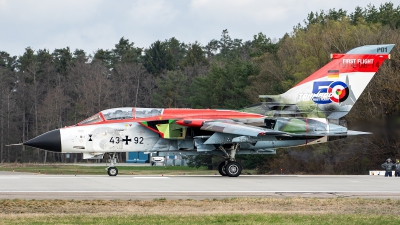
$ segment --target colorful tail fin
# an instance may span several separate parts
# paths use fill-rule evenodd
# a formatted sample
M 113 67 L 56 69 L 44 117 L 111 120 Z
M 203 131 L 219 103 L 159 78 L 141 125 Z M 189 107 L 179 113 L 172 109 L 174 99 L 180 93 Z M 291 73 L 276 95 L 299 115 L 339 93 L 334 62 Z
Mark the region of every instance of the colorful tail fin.
M 283 94 L 275 96 L 263 95 L 259 96 L 262 100 L 271 102 L 271 100 L 280 106 L 279 116 L 285 116 L 282 112 L 288 109 L 297 116 L 316 117 L 326 117 L 329 119 L 338 119 L 346 115 L 351 109 L 379 68 L 385 60 L 390 58 L 389 54 L 395 44 L 385 44 L 383 45 L 368 45 L 355 48 L 344 54 L 331 54 L 332 61 L 305 79 Z M 267 107 L 270 104 L 266 103 Z M 276 114 L 270 116 L 277 116 Z

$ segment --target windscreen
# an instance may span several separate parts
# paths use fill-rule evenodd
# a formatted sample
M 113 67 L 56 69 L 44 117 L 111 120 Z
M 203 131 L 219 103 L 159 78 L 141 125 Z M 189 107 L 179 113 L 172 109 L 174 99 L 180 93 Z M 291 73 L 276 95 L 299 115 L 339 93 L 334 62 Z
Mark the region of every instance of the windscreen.
M 102 120 L 102 118 L 101 118 L 99 113 L 96 114 L 86 119 L 79 123 L 79 124 L 83 125 L 84 124 L 89 124 L 99 122 L 103 121 Z

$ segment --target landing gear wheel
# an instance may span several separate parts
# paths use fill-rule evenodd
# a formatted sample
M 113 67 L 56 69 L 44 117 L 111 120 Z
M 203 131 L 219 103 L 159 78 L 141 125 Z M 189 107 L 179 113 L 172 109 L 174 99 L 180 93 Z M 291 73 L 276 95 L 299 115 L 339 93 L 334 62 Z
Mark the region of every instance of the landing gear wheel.
M 107 170 L 109 176 L 117 176 L 118 172 L 118 169 L 115 167 L 109 167 Z
M 241 174 L 242 168 L 242 167 L 238 162 L 232 161 L 230 162 L 225 166 L 225 170 L 226 174 L 230 177 L 237 177 Z
M 225 160 L 223 163 L 222 161 L 219 165 L 218 170 L 220 174 L 220 175 L 225 176 L 227 176 L 225 169 Z

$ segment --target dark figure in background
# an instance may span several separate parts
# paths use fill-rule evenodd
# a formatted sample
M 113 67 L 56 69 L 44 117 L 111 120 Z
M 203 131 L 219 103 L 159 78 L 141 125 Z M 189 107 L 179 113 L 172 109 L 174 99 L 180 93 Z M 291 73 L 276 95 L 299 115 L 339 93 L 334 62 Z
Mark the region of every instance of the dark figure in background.
M 385 168 L 385 177 L 392 177 L 392 169 L 393 169 L 395 165 L 392 163 L 390 158 L 388 158 L 385 163 L 384 163 L 381 165 L 384 170 Z
M 400 177 L 400 160 L 398 159 L 396 160 L 395 169 L 395 177 Z

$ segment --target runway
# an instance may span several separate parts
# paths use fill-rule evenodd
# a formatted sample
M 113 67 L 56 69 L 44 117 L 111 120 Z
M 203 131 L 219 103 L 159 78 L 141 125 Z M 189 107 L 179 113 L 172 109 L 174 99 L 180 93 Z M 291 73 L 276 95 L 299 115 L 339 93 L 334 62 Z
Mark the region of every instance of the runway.
M 319 176 L 303 175 L 265 175 L 261 176 L 251 175 L 243 175 L 237 178 L 217 176 L 141 176 L 131 175 L 112 177 L 105 175 L 90 176 L 86 175 L 52 175 L 0 172 L 0 199 L 69 199 L 84 200 L 101 199 L 105 200 L 116 199 L 128 200 L 129 199 L 150 200 L 158 198 L 175 199 L 218 199 L 230 197 L 291 197 L 295 196 L 302 197 L 355 197 L 400 199 L 400 178 L 362 175 L 341 176 L 323 175 Z

